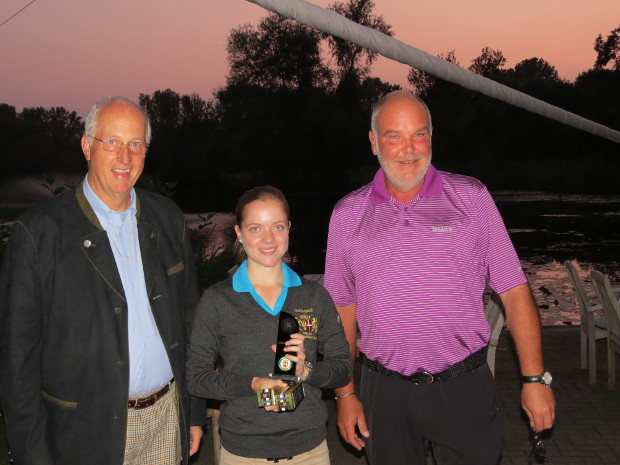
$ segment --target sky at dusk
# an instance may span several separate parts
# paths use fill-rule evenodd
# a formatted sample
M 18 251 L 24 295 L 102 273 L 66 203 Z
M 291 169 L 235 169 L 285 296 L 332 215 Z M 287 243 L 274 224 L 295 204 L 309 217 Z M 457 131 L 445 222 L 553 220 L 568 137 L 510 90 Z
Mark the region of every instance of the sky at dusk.
M 0 103 L 7 103 L 17 108 L 62 106 L 84 117 L 94 100 L 109 94 L 120 94 L 136 99 L 140 93 L 148 93 L 169 88 L 181 94 L 196 92 L 205 100 L 211 99 L 213 90 L 224 85 L 227 72 L 226 43 L 230 30 L 246 23 L 255 24 L 268 13 L 258 5 L 242 0 L 38 0 L 0 28 Z M 620 0 L 614 0 L 469 0 L 445 0 L 436 2 L 405 0 L 375 0 L 375 9 L 393 29 L 396 39 L 434 55 L 453 50 L 461 66 L 467 67 L 485 46 L 502 51 L 510 68 L 526 58 L 541 57 L 555 67 L 561 78 L 573 81 L 578 74 L 592 67 L 596 57 L 592 44 L 599 33 L 606 36 L 620 24 Z M 373 74 L 392 83 L 406 85 L 407 66 L 381 58 L 376 62 Z M 0 24 L 28 4 L 30 0 L 1 0 L 0 5 Z M 312 0 L 314 4 L 325 7 L 336 0 Z

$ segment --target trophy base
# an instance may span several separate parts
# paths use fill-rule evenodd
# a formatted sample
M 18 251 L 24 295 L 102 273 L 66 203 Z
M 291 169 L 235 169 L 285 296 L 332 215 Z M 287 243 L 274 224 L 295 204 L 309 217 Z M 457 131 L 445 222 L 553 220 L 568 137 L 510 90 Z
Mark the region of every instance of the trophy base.
M 257 392 L 258 406 L 263 407 L 277 405 L 280 412 L 293 411 L 304 398 L 304 389 L 301 381 L 297 381 L 283 388 L 266 389 L 258 390 Z
M 274 379 L 278 379 L 283 381 L 290 385 L 301 381 L 299 377 L 294 375 L 290 375 L 278 374 L 274 375 L 273 373 L 269 373 L 269 378 Z

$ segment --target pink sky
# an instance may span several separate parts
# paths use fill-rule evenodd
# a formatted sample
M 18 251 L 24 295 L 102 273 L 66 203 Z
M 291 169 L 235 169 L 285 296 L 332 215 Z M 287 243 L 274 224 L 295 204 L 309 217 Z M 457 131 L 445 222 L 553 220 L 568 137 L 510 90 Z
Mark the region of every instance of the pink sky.
M 241 0 L 82 0 L 39 0 L 0 28 L 0 103 L 7 103 L 18 108 L 62 106 L 84 117 L 94 100 L 108 94 L 120 94 L 137 99 L 139 94 L 170 88 L 180 93 L 197 92 L 207 101 L 216 87 L 224 85 L 227 69 L 225 45 L 230 30 L 248 22 L 254 24 L 268 13 L 257 5 Z M 376 10 L 394 30 L 396 38 L 433 55 L 453 50 L 461 65 L 467 67 L 485 45 L 503 51 L 510 68 L 523 59 L 541 57 L 556 67 L 561 77 L 572 81 L 581 72 L 591 68 L 596 57 L 592 44 L 598 34 L 606 35 L 620 24 L 620 2 L 616 0 L 519 0 L 443 0 L 438 2 L 405 0 L 375 0 Z M 405 85 L 408 67 L 381 58 L 375 65 L 374 75 L 390 82 Z M 1 0 L 0 5 L 0 23 L 31 1 L 29 0 Z M 327 6 L 336 0 L 312 0 L 316 5 Z

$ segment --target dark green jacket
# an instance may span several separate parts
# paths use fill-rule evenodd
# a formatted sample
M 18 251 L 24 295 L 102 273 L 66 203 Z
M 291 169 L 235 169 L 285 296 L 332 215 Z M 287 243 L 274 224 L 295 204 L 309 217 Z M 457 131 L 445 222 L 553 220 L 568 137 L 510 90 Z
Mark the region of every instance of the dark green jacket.
M 15 223 L 4 260 L 0 284 L 0 388 L 9 441 L 16 465 L 95 465 L 122 465 L 125 443 L 129 378 L 127 304 L 109 240 L 80 188 L 41 203 L 25 212 Z M 171 363 L 181 401 L 180 418 L 184 457 L 187 461 L 189 425 L 202 424 L 205 415 L 204 403 L 190 397 L 187 393 L 184 370 L 187 336 L 199 295 L 190 243 L 182 213 L 168 198 L 136 189 L 138 232 L 146 285 L 152 311 Z

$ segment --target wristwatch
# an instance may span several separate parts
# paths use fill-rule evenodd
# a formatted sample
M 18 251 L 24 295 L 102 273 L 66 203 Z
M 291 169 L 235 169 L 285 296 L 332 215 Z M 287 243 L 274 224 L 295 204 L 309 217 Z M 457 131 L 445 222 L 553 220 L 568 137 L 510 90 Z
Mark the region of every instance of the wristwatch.
M 522 383 L 538 383 L 542 384 L 547 387 L 550 387 L 552 382 L 553 377 L 549 371 L 545 371 L 545 372 L 539 375 L 533 376 L 521 376 Z
M 303 378 L 299 378 L 300 380 L 305 382 L 311 375 L 313 369 L 313 365 L 311 362 L 307 361 L 305 361 L 304 364 L 308 371 L 307 370 L 307 375 Z

